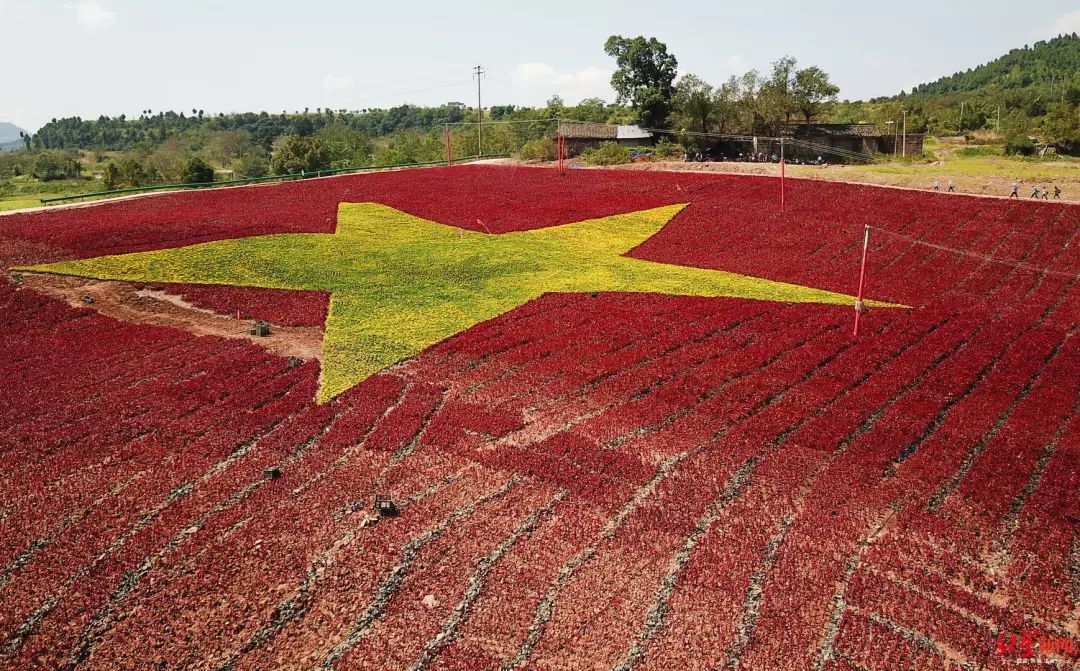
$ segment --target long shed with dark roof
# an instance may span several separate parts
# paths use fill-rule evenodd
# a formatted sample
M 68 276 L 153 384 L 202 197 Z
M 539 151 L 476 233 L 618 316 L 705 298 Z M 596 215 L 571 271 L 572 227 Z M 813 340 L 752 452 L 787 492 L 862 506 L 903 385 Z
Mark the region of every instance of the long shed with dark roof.
M 797 139 L 834 149 L 865 154 L 895 154 L 917 155 L 923 152 L 924 135 L 919 133 L 906 133 L 906 149 L 904 136 L 893 133 L 883 133 L 876 124 L 797 124 L 793 128 Z
M 652 133 L 635 125 L 621 125 L 594 123 L 562 123 L 559 128 L 565 140 L 567 155 L 576 155 L 588 149 L 596 147 L 605 142 L 614 142 L 627 147 L 652 144 Z

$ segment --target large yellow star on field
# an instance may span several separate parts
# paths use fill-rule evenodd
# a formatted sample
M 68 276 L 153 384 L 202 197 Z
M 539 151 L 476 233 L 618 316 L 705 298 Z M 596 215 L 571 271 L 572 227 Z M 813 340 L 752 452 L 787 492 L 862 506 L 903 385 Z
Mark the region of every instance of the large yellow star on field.
M 124 281 L 212 284 L 330 292 L 331 296 L 325 327 L 319 402 L 328 401 L 375 373 L 477 323 L 496 317 L 548 292 L 645 292 L 708 297 L 736 297 L 770 301 L 852 305 L 852 296 L 732 273 L 629 258 L 626 254 L 656 233 L 687 205 L 673 205 L 534 230 L 496 234 L 474 232 L 432 222 L 377 203 L 341 204 L 336 233 L 277 234 L 217 241 L 175 248 L 39 265 L 24 270 Z

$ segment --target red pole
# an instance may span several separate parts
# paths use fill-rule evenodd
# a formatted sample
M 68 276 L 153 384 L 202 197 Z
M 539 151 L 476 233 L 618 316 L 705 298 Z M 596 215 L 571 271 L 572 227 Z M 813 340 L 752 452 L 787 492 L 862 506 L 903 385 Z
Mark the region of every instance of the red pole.
M 781 208 L 782 212 L 786 210 L 785 205 L 785 162 L 782 157 L 780 162 L 781 176 Z
M 564 138 L 560 133 L 557 138 L 558 169 L 561 175 L 563 171 L 564 151 Z
M 863 309 L 863 301 L 865 278 L 868 250 L 868 245 L 870 230 L 870 226 L 866 224 L 864 235 L 863 255 L 861 265 L 859 284 L 857 300 L 855 305 L 856 313 L 854 331 L 854 336 L 857 337 L 859 333 L 860 319 Z
M 785 165 L 784 138 L 780 137 L 780 158 L 781 180 L 781 208 L 782 212 L 786 211 L 785 200 L 786 183 L 785 178 Z

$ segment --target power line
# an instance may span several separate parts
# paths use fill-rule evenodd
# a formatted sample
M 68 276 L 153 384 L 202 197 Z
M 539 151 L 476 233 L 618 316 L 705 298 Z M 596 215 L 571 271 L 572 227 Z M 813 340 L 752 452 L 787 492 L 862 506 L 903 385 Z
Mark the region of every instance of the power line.
M 353 101 L 355 103 L 361 103 L 376 100 L 407 95 L 441 89 L 465 85 L 470 83 L 470 81 L 462 81 L 429 87 L 400 92 L 365 98 Z
M 791 145 L 811 150 L 821 154 L 830 154 L 846 158 L 864 161 L 870 163 L 880 160 L 872 155 L 819 144 L 796 138 L 788 138 L 768 136 L 739 135 L 691 131 L 674 131 L 669 129 L 643 128 L 647 131 L 672 135 L 688 135 L 696 137 L 703 137 L 734 141 L 751 142 L 755 140 L 769 142 L 785 142 Z
M 875 226 L 868 226 L 873 230 L 889 235 L 906 240 L 914 244 L 918 244 L 954 254 L 976 258 L 983 261 L 1041 273 L 1047 275 L 1072 279 L 1078 278 L 1077 274 L 1060 271 L 1056 271 L 1015 260 L 997 258 L 989 255 L 946 246 L 922 240 L 912 236 L 892 231 Z
M 520 120 L 491 120 L 482 123 L 490 125 L 531 124 L 549 124 L 559 122 L 558 118 L 548 118 L 546 119 Z M 447 126 L 461 126 L 478 125 L 479 122 L 463 122 L 447 122 Z

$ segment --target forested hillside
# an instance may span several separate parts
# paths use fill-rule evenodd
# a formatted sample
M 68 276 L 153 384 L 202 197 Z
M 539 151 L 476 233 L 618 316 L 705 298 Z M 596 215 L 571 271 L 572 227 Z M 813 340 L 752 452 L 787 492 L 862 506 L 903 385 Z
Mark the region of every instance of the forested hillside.
M 1080 93 L 1080 38 L 1074 33 L 1013 50 L 1006 55 L 985 64 L 916 87 L 911 94 L 943 94 L 995 89 L 1006 90 L 1037 88 L 1049 97 L 1066 93 L 1071 89 L 1075 95 Z
M 193 109 L 189 115 L 172 111 L 162 112 L 145 111 L 137 118 L 103 116 L 87 120 L 77 117 L 54 119 L 39 130 L 34 137 L 34 146 L 46 149 L 96 149 L 110 151 L 122 151 L 141 146 L 161 145 L 169 137 L 188 132 L 247 131 L 254 143 L 269 150 L 275 138 L 284 135 L 310 135 L 331 124 L 340 123 L 375 138 L 411 128 L 425 128 L 465 120 L 466 110 L 465 105 L 450 103 L 439 107 L 423 107 L 404 105 L 392 108 L 355 111 L 322 109 L 271 114 L 267 112 L 207 115 L 201 110 Z
M 1080 153 L 1080 37 L 1072 33 L 1015 50 L 995 60 L 914 88 L 911 92 L 859 102 L 844 101 L 835 105 L 827 115 L 829 122 L 873 122 L 883 127 L 890 122 L 901 123 L 906 116 L 909 131 L 949 136 L 983 132 L 1000 142 L 1007 139 L 1018 146 L 1025 144 L 1033 152 L 1032 138 L 1040 142 L 1051 143 L 1064 153 Z

